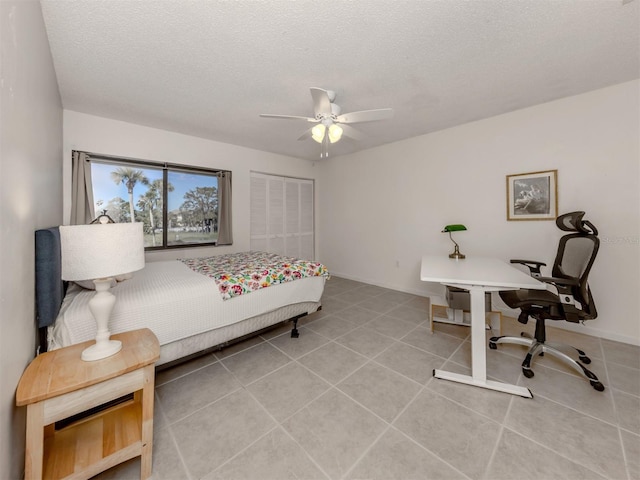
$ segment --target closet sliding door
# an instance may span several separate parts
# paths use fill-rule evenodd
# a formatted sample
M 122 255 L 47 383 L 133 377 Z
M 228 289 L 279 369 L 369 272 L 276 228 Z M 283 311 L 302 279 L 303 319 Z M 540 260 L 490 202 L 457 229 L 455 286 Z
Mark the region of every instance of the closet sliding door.
M 303 259 L 314 260 L 314 185 L 313 180 L 283 177 L 251 172 L 250 225 L 250 246 L 251 250 L 265 251 Z

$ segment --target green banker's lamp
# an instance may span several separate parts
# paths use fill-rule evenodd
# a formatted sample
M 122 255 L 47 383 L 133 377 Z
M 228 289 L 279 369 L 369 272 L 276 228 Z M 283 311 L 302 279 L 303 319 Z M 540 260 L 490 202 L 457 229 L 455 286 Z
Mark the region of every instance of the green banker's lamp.
M 451 224 L 453 225 L 448 225 L 443 228 L 442 233 L 449 233 L 450 240 L 455 244 L 454 251 L 449 256 L 449 258 L 458 259 L 465 259 L 465 255 L 460 253 L 458 244 L 453 240 L 451 233 L 457 231 L 465 231 L 468 229 L 464 225 L 460 224 Z

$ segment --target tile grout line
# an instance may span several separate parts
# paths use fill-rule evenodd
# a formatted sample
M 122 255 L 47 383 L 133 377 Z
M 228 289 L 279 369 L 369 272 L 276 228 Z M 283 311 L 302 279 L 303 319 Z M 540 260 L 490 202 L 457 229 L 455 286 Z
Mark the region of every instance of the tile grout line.
M 285 432 L 302 450 L 305 454 L 320 470 L 325 475 L 330 478 L 322 468 L 315 461 L 309 454 L 295 439 L 291 437 L 282 424 L 296 414 L 304 409 L 310 404 L 325 394 L 331 389 L 331 385 L 323 379 L 314 373 L 313 374 L 329 385 L 329 388 L 318 395 L 301 407 L 285 418 L 282 422 L 278 421 L 256 397 L 248 387 L 271 374 L 282 369 L 287 366 L 293 363 L 300 365 L 296 360 L 292 360 L 283 365 L 255 380 L 245 385 L 221 362 L 223 366 L 240 384 L 240 388 L 233 391 L 243 390 L 251 397 L 274 423 L 274 426 L 261 436 L 257 438 L 231 457 L 207 474 L 208 476 L 218 470 L 262 439 L 272 432 L 279 428 Z
M 171 425 L 167 425 L 167 429 L 169 433 L 172 443 L 177 453 L 183 468 L 187 475 L 189 480 L 193 480 L 193 476 L 184 457 L 176 439 Z
M 413 397 L 390 422 L 387 422 L 389 426 L 385 430 L 367 450 L 368 453 L 382 436 L 385 433 L 391 428 L 400 433 L 424 450 L 428 452 L 440 461 L 441 461 L 453 469 L 459 472 L 468 478 L 466 474 L 464 474 L 440 456 L 420 444 L 400 430 L 394 425 L 397 420 L 402 417 L 402 416 L 415 401 L 427 388 L 430 383 L 434 381 L 432 375 L 419 389 Z M 380 363 L 374 360 L 391 347 L 390 345 L 371 359 L 369 361 L 378 364 Z M 350 471 L 364 458 L 365 453 L 355 462 Z M 404 338 L 411 333 L 418 329 L 421 325 L 416 325 L 414 329 L 413 329 L 401 338 Z M 460 345 L 453 351 L 450 357 L 454 355 L 464 342 L 463 340 Z M 448 359 L 442 357 L 445 363 Z M 400 343 L 401 339 L 394 339 Z M 414 346 L 404 343 L 412 347 Z M 416 383 L 413 379 L 409 379 Z M 360 403 L 353 399 L 355 401 L 360 405 Z M 417 349 L 423 351 L 425 350 Z M 388 368 L 383 365 L 383 367 Z M 391 371 L 396 372 L 391 369 Z
M 622 430 L 620 426 L 617 405 L 613 391 L 614 389 L 611 384 L 608 368 L 608 363 L 606 357 L 606 353 L 603 345 L 601 339 L 600 339 L 599 343 L 603 360 L 604 367 L 606 376 L 609 383 L 608 387 L 611 391 L 611 397 L 613 406 L 614 416 L 616 423 L 617 431 L 620 444 L 622 452 L 626 474 L 628 479 L 632 480 L 632 476 L 629 467 L 629 461 L 627 458 L 627 453 L 625 447 L 624 439 L 622 434 Z
M 192 370 L 186 372 L 168 380 L 161 383 L 157 383 L 157 378 L 158 374 L 163 372 L 155 372 L 155 378 L 156 379 L 154 387 L 155 388 L 170 384 L 170 383 L 185 377 L 195 372 L 199 371 L 208 367 L 220 361 L 216 356 L 214 352 L 212 352 L 204 357 L 209 356 L 213 358 L 212 362 L 205 365 L 200 366 Z
M 354 462 L 344 473 L 340 478 L 342 480 L 346 479 L 351 472 L 358 466 L 362 459 L 366 457 L 369 452 L 375 447 L 382 437 L 386 434 L 388 430 L 392 428 L 390 423 L 387 423 L 385 427 L 379 435 L 375 439 Z
M 350 348 L 335 341 L 336 339 L 330 339 L 329 343 L 334 343 L 351 351 L 366 359 L 365 362 L 350 373 L 332 384 L 328 382 L 304 365 L 295 360 L 294 361 L 310 372 L 324 381 L 330 384 L 330 388 L 309 402 L 304 406 L 285 419 L 280 425 L 297 413 L 308 407 L 312 403 L 322 396 L 326 394 L 333 389 L 338 393 L 347 397 L 357 405 L 383 422 L 386 426 L 385 428 L 372 444 L 357 458 L 353 464 L 345 473 L 341 478 L 343 478 L 348 475 L 375 445 L 378 441 L 391 427 L 393 420 L 390 422 L 381 417 L 376 413 L 342 390 L 338 386 L 339 384 L 362 369 L 369 363 L 379 365 L 384 368 L 407 379 L 421 387 L 414 396 L 396 416 L 394 419 L 399 417 L 421 392 L 425 386 L 416 381 L 394 371 L 385 366 L 378 363 L 374 359 L 385 351 L 389 349 L 393 344 L 386 347 L 373 358 L 369 358 Z M 310 456 L 306 449 L 294 439 L 299 446 Z M 323 473 L 327 473 L 322 469 Z M 437 458 L 441 458 L 436 455 Z
M 454 470 L 462 474 L 465 478 L 470 478 L 456 467 L 451 464 L 445 459 L 435 452 L 432 451 L 418 442 L 395 425 L 395 422 L 404 415 L 404 414 L 420 395 L 422 395 L 425 391 L 434 392 L 430 389 L 428 389 L 428 385 L 432 382 L 434 377 L 431 377 L 407 404 L 390 423 L 390 428 L 392 428 L 408 439 L 413 443 L 439 460 L 447 465 Z
M 488 476 L 492 466 L 504 433 L 505 426 L 505 422 L 512 408 L 512 406 L 515 401 L 514 395 L 512 396 L 509 401 L 505 415 L 502 421 L 499 425 L 499 433 L 495 444 L 491 454 L 487 465 L 485 471 L 482 476 L 482 479 L 491 480 Z
M 154 393 L 155 399 L 160 407 L 160 413 L 164 419 L 166 425 L 159 430 L 166 430 L 168 433 L 171 441 L 177 454 L 183 468 L 187 476 L 187 480 L 193 480 L 190 470 L 179 446 L 174 434 L 172 426 L 167 417 L 162 406 L 162 402 L 159 395 L 157 393 L 154 387 Z M 156 441 L 154 437 L 154 444 L 155 446 Z M 152 454 L 152 459 L 156 456 Z M 155 428 L 154 430 L 154 436 L 155 438 Z M 154 404 L 154 411 L 155 409 L 155 402 Z

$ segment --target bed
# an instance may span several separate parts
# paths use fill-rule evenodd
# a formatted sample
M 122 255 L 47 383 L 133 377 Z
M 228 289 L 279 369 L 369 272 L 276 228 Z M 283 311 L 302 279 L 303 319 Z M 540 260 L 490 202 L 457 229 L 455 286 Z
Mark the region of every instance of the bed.
M 240 286 L 212 277 L 209 266 L 197 259 L 152 262 L 148 263 L 131 278 L 116 284 L 112 290 L 117 299 L 109 325 L 111 334 L 144 327 L 150 328 L 157 336 L 161 346 L 161 354 L 156 366 L 169 366 L 196 355 L 219 348 L 288 320 L 293 320 L 292 337 L 297 336 L 297 319 L 321 309 L 321 298 L 328 273 L 322 264 L 312 264 L 318 268 L 311 276 L 289 275 L 301 277 L 291 281 L 274 281 L 267 289 L 265 282 L 262 287 L 248 277 L 247 285 L 254 286 L 240 291 Z M 60 238 L 58 228 L 36 230 L 36 306 L 38 327 L 49 350 L 94 339 L 97 327 L 88 308 L 88 302 L 95 292 L 61 280 Z

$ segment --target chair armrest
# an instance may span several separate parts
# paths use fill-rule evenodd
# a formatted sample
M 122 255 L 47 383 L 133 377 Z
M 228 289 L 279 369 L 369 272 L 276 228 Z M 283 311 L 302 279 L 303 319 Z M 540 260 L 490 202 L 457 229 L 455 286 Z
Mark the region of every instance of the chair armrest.
M 573 288 L 579 285 L 578 280 L 570 278 L 546 277 L 537 277 L 537 280 L 546 283 L 555 287 L 558 296 L 562 297 L 568 295 L 573 295 Z
M 547 277 L 541 277 L 536 278 L 540 281 L 547 283 L 552 284 L 557 287 L 568 287 L 577 286 L 579 283 L 577 279 L 571 278 Z
M 566 309 L 568 305 L 574 306 L 579 306 L 579 310 L 583 310 L 581 304 L 575 300 L 574 291 L 574 287 L 580 286 L 578 280 L 573 278 L 543 277 L 538 277 L 537 279 L 549 285 L 555 287 L 556 292 L 548 289 L 557 295 Z M 567 309 L 564 314 L 568 314 Z M 575 320 L 567 320 L 571 322 Z
M 520 264 L 526 266 L 529 270 L 531 276 L 537 278 L 541 276 L 541 266 L 546 266 L 546 263 L 537 261 L 518 259 L 512 259 L 509 263 L 516 264 Z

